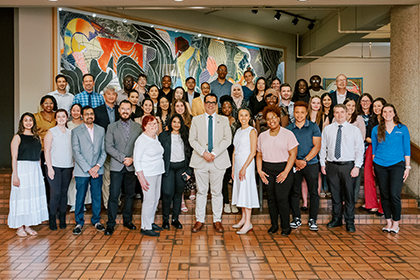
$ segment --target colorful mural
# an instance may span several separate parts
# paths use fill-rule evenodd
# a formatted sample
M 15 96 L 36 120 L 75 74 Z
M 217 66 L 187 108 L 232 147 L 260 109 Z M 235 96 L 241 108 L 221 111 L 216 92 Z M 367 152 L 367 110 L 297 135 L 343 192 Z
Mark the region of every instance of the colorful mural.
M 81 76 L 90 72 L 95 78 L 95 91 L 100 92 L 109 84 L 121 89 L 123 78 L 130 73 L 136 80 L 142 72 L 148 76 L 148 85 L 156 84 L 161 87 L 161 78 L 165 75 L 171 76 L 173 87 L 184 86 L 185 79 L 191 76 L 195 78 L 198 86 L 204 82 L 211 82 L 217 78 L 216 70 L 219 64 L 226 64 L 229 72 L 227 78 L 232 82 L 244 83 L 243 74 L 247 68 L 251 68 L 256 77 L 264 77 L 270 80 L 278 76 L 283 82 L 284 72 L 284 51 L 246 45 L 229 41 L 218 40 L 196 34 L 191 34 L 168 30 L 142 25 L 125 23 L 121 20 L 114 20 L 86 15 L 63 10 L 59 14 L 59 24 L 60 32 L 59 43 L 61 56 L 60 65 L 60 72 L 69 78 L 70 92 L 74 94 L 83 91 Z

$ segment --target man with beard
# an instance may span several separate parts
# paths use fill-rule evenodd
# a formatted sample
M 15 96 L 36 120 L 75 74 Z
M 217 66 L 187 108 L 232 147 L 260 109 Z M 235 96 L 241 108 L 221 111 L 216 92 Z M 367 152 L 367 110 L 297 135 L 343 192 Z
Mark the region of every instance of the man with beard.
M 292 100 L 293 94 L 292 89 L 290 85 L 286 83 L 285 83 L 280 86 L 280 91 L 281 99 L 279 103 L 280 108 L 281 107 L 285 107 L 287 109 L 289 116 L 289 123 L 293 123 L 295 121 L 294 114 L 294 103 Z
M 76 226 L 73 230 L 73 234 L 80 235 L 84 224 L 84 203 L 89 183 L 91 187 L 92 207 L 92 213 L 91 224 L 99 231 L 105 231 L 104 227 L 100 222 L 101 198 L 103 167 L 106 157 L 105 147 L 104 143 L 105 129 L 94 123 L 95 116 L 93 108 L 89 106 L 82 107 L 83 124 L 72 130 L 72 143 L 73 155 L 75 162 L 74 173 L 76 184 L 76 193 L 75 216 Z
M 111 181 L 110 188 L 110 193 L 108 203 L 108 216 L 107 227 L 105 231 L 105 235 L 112 235 L 116 224 L 115 220 L 118 208 L 118 202 L 122 184 L 124 182 L 125 197 L 123 213 L 123 226 L 131 230 L 135 230 L 136 226 L 132 222 L 132 206 L 135 193 L 136 178 L 133 163 L 133 152 L 135 141 L 142 132 L 141 125 L 131 120 L 130 117 L 132 111 L 131 104 L 128 100 L 124 100 L 120 103 L 119 110 L 121 118 L 116 122 L 109 125 L 106 134 L 106 151 L 111 158 L 110 177 Z
M 123 88 L 117 91 L 118 96 L 116 102 L 117 105 L 119 105 L 121 101 L 127 99 L 130 92 L 133 90 L 134 86 L 134 80 L 132 76 L 130 75 L 126 75 L 123 80 Z M 141 103 L 144 98 L 144 95 L 139 93 L 139 100 L 137 105 L 141 107 Z
M 225 95 L 231 95 L 231 91 L 232 83 L 227 80 L 226 77 L 228 73 L 227 66 L 223 64 L 222 64 L 220 65 L 219 65 L 217 70 L 218 78 L 212 82 L 210 84 L 212 94 L 213 92 L 217 97 L 219 101 L 221 97 Z
M 56 100 L 58 109 L 65 109 L 70 115 L 70 109 L 72 105 L 74 97 L 74 95 L 68 92 L 67 91 L 67 86 L 68 84 L 66 76 L 60 74 L 55 77 L 55 81 L 58 88 L 54 91 L 47 94 L 53 96 Z
M 358 103 L 359 95 L 356 94 L 348 91 L 347 88 L 347 82 L 348 84 L 347 77 L 343 74 L 341 74 L 336 77 L 336 82 L 337 90 L 333 92 L 330 94 L 332 102 L 331 108 L 335 108 L 333 107 L 338 104 L 343 104 L 346 99 L 350 99 L 355 101 L 356 105 Z

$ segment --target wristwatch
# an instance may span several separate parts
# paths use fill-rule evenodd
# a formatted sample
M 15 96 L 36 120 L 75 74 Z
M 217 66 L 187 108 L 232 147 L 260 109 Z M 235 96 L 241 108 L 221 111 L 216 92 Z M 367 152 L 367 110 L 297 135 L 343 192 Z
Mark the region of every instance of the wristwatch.
M 306 157 L 302 159 L 306 162 L 308 162 L 307 158 L 306 160 Z
M 405 166 L 405 168 L 411 170 L 411 166 Z

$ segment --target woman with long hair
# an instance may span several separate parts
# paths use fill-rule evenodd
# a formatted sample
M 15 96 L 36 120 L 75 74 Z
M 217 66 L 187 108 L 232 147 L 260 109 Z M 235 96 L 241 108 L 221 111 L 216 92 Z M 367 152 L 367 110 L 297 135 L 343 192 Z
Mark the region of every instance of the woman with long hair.
M 321 132 L 327 125 L 331 124 L 334 117 L 333 115 L 332 100 L 330 94 L 327 92 L 321 96 L 321 108 L 322 112 L 321 123 L 321 127 L 320 125 Z
M 372 113 L 373 107 L 372 109 L 373 100 L 372 96 L 368 93 L 363 93 L 359 99 L 357 105 L 357 114 L 361 115 L 365 123 L 366 128 L 367 128 L 369 120 L 372 115 Z
M 174 103 L 177 99 L 181 99 L 185 101 L 186 106 L 187 110 L 190 115 L 192 114 L 191 107 L 188 101 L 187 101 L 188 99 L 187 94 L 183 87 L 179 86 L 180 87 L 176 87 L 174 90 L 172 101 L 171 103 Z
M 276 77 L 277 78 L 274 78 L 271 82 L 271 83 L 270 87 L 278 92 L 278 93 L 280 97 L 280 91 L 281 83 L 280 79 Z
M 319 96 L 315 95 L 311 97 L 308 104 L 308 112 L 307 119 L 315 123 L 321 128 L 320 126 L 322 121 L 322 113 L 323 115 L 322 108 L 322 104 L 321 99 Z
M 172 115 L 176 114 L 176 113 L 181 115 L 182 116 L 186 126 L 189 128 L 191 124 L 192 118 L 192 117 L 188 111 L 187 108 L 187 103 L 185 100 L 181 99 L 178 99 L 174 101 L 171 106 L 171 113 Z
M 70 182 L 72 178 L 74 164 L 71 139 L 71 130 L 67 128 L 68 112 L 63 109 L 58 109 L 56 112 L 56 117 L 57 125 L 48 131 L 44 139 L 44 147 L 46 163 L 48 171 L 47 178 L 50 185 L 49 222 L 49 228 L 52 230 L 57 230 L 57 225 L 56 221 L 57 217 L 57 212 L 59 212 L 60 229 L 66 229 L 67 194 Z
M 365 204 L 359 207 L 359 209 L 369 211 L 369 213 L 379 215 L 377 216 L 382 216 L 384 212 L 383 211 L 382 206 L 375 182 L 375 177 L 373 171 L 372 142 L 371 133 L 372 135 L 372 129 L 378 125 L 381 117 L 382 108 L 387 104 L 386 100 L 380 97 L 374 100 L 372 104 L 372 115 L 368 123 L 366 134 L 366 142 L 369 143 L 365 153 L 364 172 L 364 192 Z
M 257 132 L 252 126 L 251 111 L 247 108 L 241 108 L 238 113 L 238 119 L 242 127 L 236 131 L 233 142 L 234 146 L 232 165 L 232 177 L 233 181 L 232 194 L 232 206 L 242 207 L 242 218 L 237 224 L 233 225 L 233 228 L 241 229 L 235 233 L 240 234 L 245 234 L 253 228 L 251 221 L 251 216 L 252 208 L 259 208 L 259 204 L 257 188 L 255 176 L 255 163 L 254 158 L 256 154 L 257 142 Z
M 189 180 L 192 174 L 192 170 L 189 166 L 189 162 L 191 157 L 192 151 L 188 141 L 189 133 L 187 126 L 184 123 L 182 116 L 178 114 L 175 114 L 169 119 L 168 130 L 161 133 L 158 138 L 164 150 L 165 173 L 163 174 L 162 187 L 162 229 L 169 229 L 169 217 L 171 205 L 173 205 L 172 224 L 176 229 L 181 229 L 182 225 L 179 220 L 183 194 L 186 181 Z
M 410 135 L 407 127 L 401 123 L 397 114 L 395 107 L 391 104 L 387 104 L 383 107 L 379 125 L 373 128 L 372 133 L 372 152 L 374 169 L 377 177 L 380 190 L 382 206 L 387 224 L 382 230 L 385 232 L 399 233 L 399 222 L 401 218 L 401 193 L 403 182 L 405 182 L 408 176 L 411 168 L 410 163 Z
M 307 81 L 303 79 L 299 79 L 295 84 L 293 96 L 292 101 L 294 102 L 299 101 L 303 101 L 309 104 L 310 94 L 308 85 Z
M 141 117 L 143 114 L 142 109 L 141 107 L 137 105 L 139 101 L 139 93 L 135 90 L 131 90 L 128 94 L 127 99 L 131 104 L 131 106 L 132 112 L 130 117 L 133 121 L 136 118 Z
M 152 101 L 153 105 L 153 117 L 156 114 L 158 106 L 157 107 L 158 100 L 160 96 L 160 92 L 158 87 L 156 85 L 152 85 L 149 89 L 149 90 L 146 96 L 145 94 L 145 99 L 149 98 Z M 167 96 L 168 100 L 171 100 L 172 94 L 169 96 Z M 143 99 L 142 103 L 142 105 L 144 101 Z M 165 94 L 164 96 L 166 96 Z
M 171 111 L 170 102 L 167 98 L 166 96 L 161 96 L 158 101 L 158 107 L 156 115 L 158 117 L 162 127 L 162 131 L 166 131 L 168 128 L 168 122 L 170 118 L 171 114 Z
M 142 124 L 143 120 L 144 117 L 149 115 L 154 116 L 155 116 L 154 105 L 153 100 L 147 97 L 143 100 L 141 108 L 143 112 L 143 115 L 140 117 L 134 119 L 135 122 Z M 158 126 L 158 135 L 162 130 L 162 123 L 160 122 L 160 118 L 157 118 Z
M 17 236 L 24 237 L 28 235 L 37 235 L 37 232 L 29 227 L 39 224 L 48 219 L 48 212 L 44 181 L 39 163 L 42 145 L 39 136 L 35 118 L 33 114 L 26 112 L 20 117 L 18 132 L 13 138 L 11 144 L 12 166 L 12 180 L 9 205 L 8 226 L 17 229 Z
M 262 77 L 261 77 L 257 79 L 256 86 L 254 90 L 254 94 L 250 97 L 249 102 L 249 107 L 252 113 L 252 118 L 254 119 L 257 114 L 262 111 L 267 104 L 264 98 L 265 93 L 268 87 L 267 86 L 266 79 Z
M 245 100 L 249 100 L 250 98 L 253 94 L 255 89 L 255 85 L 253 81 L 254 79 L 254 74 L 249 66 L 246 71 L 245 71 L 243 75 L 246 83 L 242 88 L 243 92 L 243 96 Z

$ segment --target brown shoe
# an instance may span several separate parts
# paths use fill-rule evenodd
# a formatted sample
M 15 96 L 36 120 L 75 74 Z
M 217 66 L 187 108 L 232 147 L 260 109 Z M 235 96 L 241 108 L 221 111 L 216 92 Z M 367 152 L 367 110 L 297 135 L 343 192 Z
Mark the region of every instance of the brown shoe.
M 202 223 L 197 221 L 193 227 L 192 230 L 193 233 L 195 233 L 199 232 L 202 228 L 204 224 Z
M 223 233 L 224 231 L 224 229 L 221 223 L 222 222 L 217 222 L 213 223 L 214 227 L 216 231 L 216 232 Z

